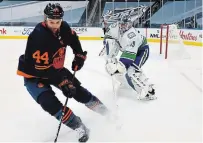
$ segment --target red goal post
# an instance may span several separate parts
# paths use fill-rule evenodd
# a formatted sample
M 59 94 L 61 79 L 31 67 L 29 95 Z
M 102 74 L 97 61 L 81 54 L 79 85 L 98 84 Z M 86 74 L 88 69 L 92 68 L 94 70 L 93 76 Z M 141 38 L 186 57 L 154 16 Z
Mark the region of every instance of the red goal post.
M 160 54 L 162 54 L 164 50 L 164 52 L 165 56 L 164 54 L 165 59 L 169 58 L 169 56 L 174 58 L 175 56 L 178 56 L 179 52 L 184 52 L 184 50 L 185 50 L 183 41 L 179 34 L 178 26 L 174 24 L 170 24 L 172 25 L 161 25 L 160 30 Z M 165 50 L 164 48 L 165 46 Z M 177 58 L 179 57 L 176 57 Z

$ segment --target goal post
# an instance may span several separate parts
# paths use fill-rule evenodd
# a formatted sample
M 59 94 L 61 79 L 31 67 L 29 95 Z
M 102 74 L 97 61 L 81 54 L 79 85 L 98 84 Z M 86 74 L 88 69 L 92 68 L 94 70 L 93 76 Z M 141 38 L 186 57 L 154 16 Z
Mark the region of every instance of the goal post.
M 174 24 L 170 24 L 172 25 L 161 25 L 160 30 L 160 49 L 159 53 L 162 54 L 163 54 L 164 51 L 164 58 L 167 59 L 175 60 L 176 59 L 181 59 L 183 55 L 185 52 L 185 48 L 183 40 L 180 36 L 179 33 L 178 26 Z

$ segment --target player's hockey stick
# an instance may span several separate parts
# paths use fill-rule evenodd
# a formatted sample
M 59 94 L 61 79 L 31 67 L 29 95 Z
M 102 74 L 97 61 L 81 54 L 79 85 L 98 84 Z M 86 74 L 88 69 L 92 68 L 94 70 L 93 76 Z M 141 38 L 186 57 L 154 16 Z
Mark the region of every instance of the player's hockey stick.
M 56 137 L 54 141 L 54 143 L 58 142 L 57 141 L 60 130 L 62 122 L 63 117 L 64 117 L 66 107 L 67 105 L 68 99 L 67 97 L 63 108 L 62 113 L 60 120 L 60 121 L 57 132 Z M 75 77 L 76 71 L 76 69 L 73 74 L 72 82 L 73 82 Z M 76 68 L 77 70 L 77 65 Z M 69 94 L 70 94 L 70 93 L 69 92 Z
M 115 81 L 113 80 L 115 80 L 112 74 L 111 76 L 112 80 L 113 94 L 114 94 L 113 97 L 114 95 L 115 109 L 116 123 L 116 127 L 117 129 L 121 129 L 121 128 L 123 124 L 124 123 L 118 123 L 120 122 L 118 112 L 118 107 L 119 107 L 117 102 L 118 100 L 116 91 L 115 86 Z
M 100 52 L 99 55 L 99 56 L 103 56 L 105 51 L 105 45 Z
M 118 106 L 117 103 L 117 97 L 115 87 L 113 76 L 114 75 L 111 75 L 112 81 L 113 92 L 114 96 L 114 100 L 116 104 L 116 110 Z

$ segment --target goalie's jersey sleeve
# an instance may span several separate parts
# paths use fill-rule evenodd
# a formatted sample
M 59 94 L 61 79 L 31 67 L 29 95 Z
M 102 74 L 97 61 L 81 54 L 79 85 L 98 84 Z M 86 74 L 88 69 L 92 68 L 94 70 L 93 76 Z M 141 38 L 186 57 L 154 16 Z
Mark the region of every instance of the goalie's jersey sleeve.
M 26 78 L 31 78 L 35 77 L 44 78 L 48 78 L 48 79 L 58 75 L 60 70 L 64 68 L 65 55 L 66 51 L 66 46 L 70 46 L 72 49 L 74 54 L 77 54 L 83 52 L 80 42 L 76 33 L 69 27 L 68 23 L 64 22 L 62 22 L 60 29 L 60 33 L 56 36 L 47 28 L 44 22 L 42 22 L 37 25 L 33 31 L 29 36 L 27 42 L 25 53 L 19 57 L 19 62 L 18 67 L 17 74 Z

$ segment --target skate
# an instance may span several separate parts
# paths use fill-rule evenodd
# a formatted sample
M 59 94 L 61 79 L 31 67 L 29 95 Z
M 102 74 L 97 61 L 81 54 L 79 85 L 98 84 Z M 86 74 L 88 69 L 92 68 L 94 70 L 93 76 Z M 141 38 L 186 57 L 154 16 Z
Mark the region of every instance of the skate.
M 79 128 L 75 129 L 77 131 L 78 137 L 78 141 L 81 142 L 87 142 L 89 138 L 89 133 L 90 131 L 89 130 L 86 126 L 82 124 Z
M 152 87 L 152 90 L 148 92 L 149 93 L 145 96 L 145 100 L 154 100 L 158 98 L 155 96 L 155 91 Z
M 153 84 L 152 84 L 150 85 L 149 86 L 148 90 L 147 89 L 143 90 L 141 90 L 143 91 L 137 94 L 141 95 L 137 97 L 138 100 L 142 100 L 146 101 L 158 99 L 157 98 L 155 95 L 155 89 L 153 88 Z M 144 92 L 147 90 L 148 92 Z

